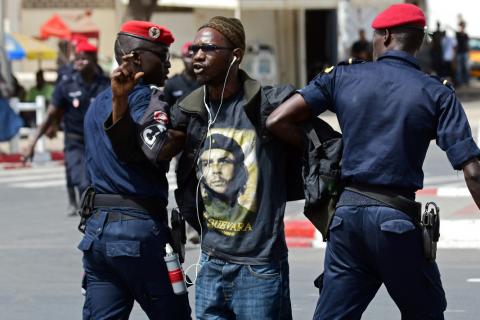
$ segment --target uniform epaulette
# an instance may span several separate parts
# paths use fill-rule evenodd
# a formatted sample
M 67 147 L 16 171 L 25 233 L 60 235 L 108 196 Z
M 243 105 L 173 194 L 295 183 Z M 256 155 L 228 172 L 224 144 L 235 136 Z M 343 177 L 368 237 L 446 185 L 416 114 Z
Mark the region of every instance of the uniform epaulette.
M 350 65 L 363 63 L 366 61 L 359 59 L 350 58 L 350 59 L 343 61 L 339 62 L 337 65 L 337 66 L 342 65 Z M 323 73 L 330 73 L 335 67 L 336 66 L 331 66 L 324 69 Z
M 433 78 L 440 82 L 445 86 L 447 87 L 454 92 L 455 92 L 455 89 L 452 83 L 447 80 L 448 79 L 441 78 L 435 75 L 429 75 Z
M 351 65 L 356 64 L 365 63 L 365 61 L 360 59 L 350 58 L 347 60 L 345 60 L 338 63 L 337 65 Z
M 324 73 L 330 73 L 335 67 L 336 66 L 331 66 L 326 68 L 325 68 L 323 72 Z

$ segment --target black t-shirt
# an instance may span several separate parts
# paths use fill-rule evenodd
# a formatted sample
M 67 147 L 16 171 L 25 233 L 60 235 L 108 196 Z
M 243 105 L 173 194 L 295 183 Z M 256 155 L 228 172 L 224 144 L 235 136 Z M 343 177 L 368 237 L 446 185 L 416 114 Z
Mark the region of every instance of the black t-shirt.
M 216 119 L 208 133 L 199 156 L 196 170 L 200 185 L 199 190 L 205 206 L 204 219 L 207 227 L 203 232 L 202 249 L 210 254 L 234 263 L 245 264 L 263 264 L 285 257 L 287 253 L 283 225 L 283 220 L 286 198 L 286 190 L 285 175 L 279 173 L 285 171 L 284 151 L 276 143 L 262 142 L 244 110 L 244 95 L 240 94 L 224 102 L 219 111 L 216 103 L 210 103 L 211 119 Z
M 371 44 L 369 41 L 363 40 L 359 40 L 355 42 L 354 42 L 351 49 L 351 53 L 354 58 L 363 59 L 369 59 L 371 54 Z
M 457 43 L 457 53 L 467 53 L 469 50 L 469 44 L 468 46 L 469 39 L 468 35 L 465 33 L 458 32 L 456 33 Z

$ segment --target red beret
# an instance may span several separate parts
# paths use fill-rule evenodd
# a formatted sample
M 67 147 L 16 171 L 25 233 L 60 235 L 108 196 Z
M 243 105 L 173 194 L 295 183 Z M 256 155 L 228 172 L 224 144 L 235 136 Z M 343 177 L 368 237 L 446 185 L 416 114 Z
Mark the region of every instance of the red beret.
M 158 25 L 147 21 L 140 21 L 132 20 L 124 23 L 121 27 L 119 34 L 124 34 L 156 43 L 160 43 L 164 44 L 168 46 L 174 42 L 174 38 L 170 30 L 163 26 Z
M 417 26 L 423 29 L 426 24 L 426 19 L 424 13 L 418 6 L 411 4 L 396 4 L 392 5 L 385 10 L 378 14 L 377 16 L 373 21 L 371 26 L 375 29 L 385 29 L 405 25 L 413 26 Z
M 190 46 L 194 43 L 190 41 L 186 41 L 188 42 L 185 42 L 182 46 L 180 51 L 182 56 L 186 56 L 188 55 Z
M 75 51 L 77 54 L 81 52 L 92 53 L 97 53 L 97 47 L 84 40 L 85 41 L 82 41 L 78 42 L 75 48 Z
M 73 34 L 70 41 L 75 46 L 79 43 L 85 41 L 89 42 L 88 41 L 88 38 L 85 36 L 77 34 Z

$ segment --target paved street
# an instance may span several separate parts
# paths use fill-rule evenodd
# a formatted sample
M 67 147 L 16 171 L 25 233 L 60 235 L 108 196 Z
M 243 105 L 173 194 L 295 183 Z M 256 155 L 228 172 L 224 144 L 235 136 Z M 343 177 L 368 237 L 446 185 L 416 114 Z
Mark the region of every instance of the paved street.
M 76 228 L 79 219 L 65 217 L 66 202 L 64 168 L 56 164 L 49 163 L 25 169 L 0 170 L 0 215 L 2 219 L 0 238 L 0 318 L 8 320 L 41 319 L 80 319 L 83 298 L 80 292 L 81 266 L 81 253 L 75 248 L 81 237 Z M 477 300 L 480 293 L 480 247 L 476 245 L 475 249 L 441 249 L 437 255 L 449 303 L 445 318 L 455 320 L 479 319 L 480 307 Z M 312 284 L 313 280 L 322 270 L 323 249 L 293 248 L 290 252 L 291 280 L 291 291 L 294 319 L 311 319 L 318 294 Z M 440 204 L 442 212 L 442 232 L 454 234 L 459 238 L 468 238 L 468 232 L 475 236 L 480 233 L 480 225 L 475 223 L 480 217 L 477 209 L 470 198 L 463 195 L 440 195 L 431 193 L 422 195 L 417 198 L 423 202 L 434 200 Z M 424 169 L 426 189 L 435 190 L 448 187 L 457 190 L 465 187 L 462 174 L 452 170 L 443 152 L 432 143 Z M 383 287 L 364 315 L 364 319 L 401 319 L 398 312 Z M 477 133 L 480 116 L 480 102 L 476 100 L 466 103 L 466 110 L 472 123 L 473 131 Z M 301 217 L 301 203 L 295 203 L 288 206 L 287 219 Z M 198 247 L 189 247 L 185 268 L 194 263 L 198 254 Z M 468 223 L 469 231 L 458 229 L 446 232 L 445 228 L 453 225 L 457 222 Z M 135 306 L 131 319 L 146 319 L 145 315 Z M 173 176 L 169 174 L 172 190 L 175 186 Z M 441 238 L 440 247 L 449 240 Z M 191 290 L 191 302 L 193 307 L 193 290 Z M 451 247 L 458 247 L 458 243 L 454 243 Z M 194 276 L 193 269 L 188 274 Z
M 5 170 L 0 172 L 0 198 L 1 202 L 0 215 L 4 219 L 0 236 L 0 302 L 1 318 L 9 320 L 32 319 L 79 319 L 82 302 L 80 291 L 81 265 L 81 254 L 75 248 L 81 236 L 76 230 L 77 218 L 67 218 L 64 213 L 66 206 L 63 167 L 58 166 L 41 167 L 30 169 Z M 447 313 L 447 319 L 474 319 L 480 311 L 480 306 L 477 302 L 480 291 L 480 250 L 440 250 L 439 261 L 449 302 Z M 301 249 L 297 248 L 290 251 L 292 301 L 295 319 L 311 319 L 318 294 L 312 284 L 313 279 L 322 271 L 323 249 Z M 365 314 L 364 319 L 400 319 L 398 312 L 383 288 Z M 192 247 L 188 252 L 186 267 L 194 263 L 199 249 Z M 136 306 L 131 319 L 147 319 Z

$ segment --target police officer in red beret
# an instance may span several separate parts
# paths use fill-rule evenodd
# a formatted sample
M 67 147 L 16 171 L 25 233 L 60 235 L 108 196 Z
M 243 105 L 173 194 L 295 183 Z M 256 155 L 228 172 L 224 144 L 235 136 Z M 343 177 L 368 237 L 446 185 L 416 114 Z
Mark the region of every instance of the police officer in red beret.
M 185 97 L 194 90 L 198 88 L 200 85 L 196 80 L 195 74 L 193 68 L 193 53 L 190 49 L 190 47 L 193 43 L 190 41 L 188 41 L 182 45 L 181 50 L 181 56 L 184 66 L 184 70 L 180 73 L 172 77 L 166 82 L 164 90 L 165 100 L 170 106 L 174 105 L 176 101 Z
M 112 146 L 107 133 L 114 139 L 118 138 L 117 131 L 108 129 L 120 118 L 129 119 L 134 126 L 140 122 L 153 96 L 158 99 L 156 88 L 163 86 L 170 67 L 169 48 L 174 39 L 170 31 L 165 27 L 145 21 L 130 21 L 123 24 L 115 42 L 115 54 L 119 67 L 111 74 L 111 88 L 102 92 L 92 104 L 85 118 L 86 166 L 91 179 L 91 188 L 84 194 L 83 217 L 86 221 L 85 234 L 78 247 L 84 254 L 83 260 L 86 278 L 86 300 L 84 310 L 84 319 L 127 319 L 136 300 L 150 319 L 174 320 L 191 319 L 187 293 L 177 295 L 173 291 L 164 259 L 166 243 L 170 242 L 171 237 L 167 224 L 168 183 L 166 177 L 169 163 L 159 163 L 153 167 L 144 156 L 129 164 L 121 160 L 116 149 Z M 145 137 L 148 142 L 154 141 L 163 127 L 157 122 Z M 137 141 L 124 140 L 120 143 L 125 149 L 138 147 Z M 118 130 L 124 130 L 120 121 Z
M 443 313 L 446 307 L 446 300 L 437 265 L 429 251 L 423 248 L 420 219 L 421 205 L 415 202 L 415 192 L 423 187 L 422 166 L 431 140 L 435 139 L 437 144 L 445 151 L 453 168 L 464 172 L 466 182 L 476 204 L 480 207 L 480 151 L 473 139 L 465 113 L 452 88 L 438 79 L 422 73 L 415 55 L 424 39 L 425 16 L 421 9 L 411 4 L 396 4 L 381 12 L 371 24 L 374 29 L 373 46 L 374 62 L 351 61 L 326 70 L 275 110 L 266 121 L 268 129 L 280 138 L 295 145 L 301 145 L 302 134 L 298 125 L 328 110 L 336 113 L 342 130 L 344 145 L 341 180 L 346 186 L 340 197 L 330 228 L 325 256 L 323 286 L 313 319 L 359 319 L 383 283 L 400 310 L 403 319 L 444 319 Z
M 107 88 L 110 82 L 99 67 L 97 63 L 97 48 L 85 39 L 76 45 L 72 72 L 62 78 L 55 87 L 45 120 L 39 127 L 24 155 L 26 160 L 31 159 L 34 153 L 36 143 L 41 136 L 46 133 L 48 129 L 56 126 L 64 118 L 64 150 L 69 206 L 67 210 L 69 215 L 76 216 L 78 211 L 75 188 L 80 195 L 89 185 L 85 169 L 85 161 L 84 128 L 83 124 L 85 115 L 92 100 L 101 92 Z

